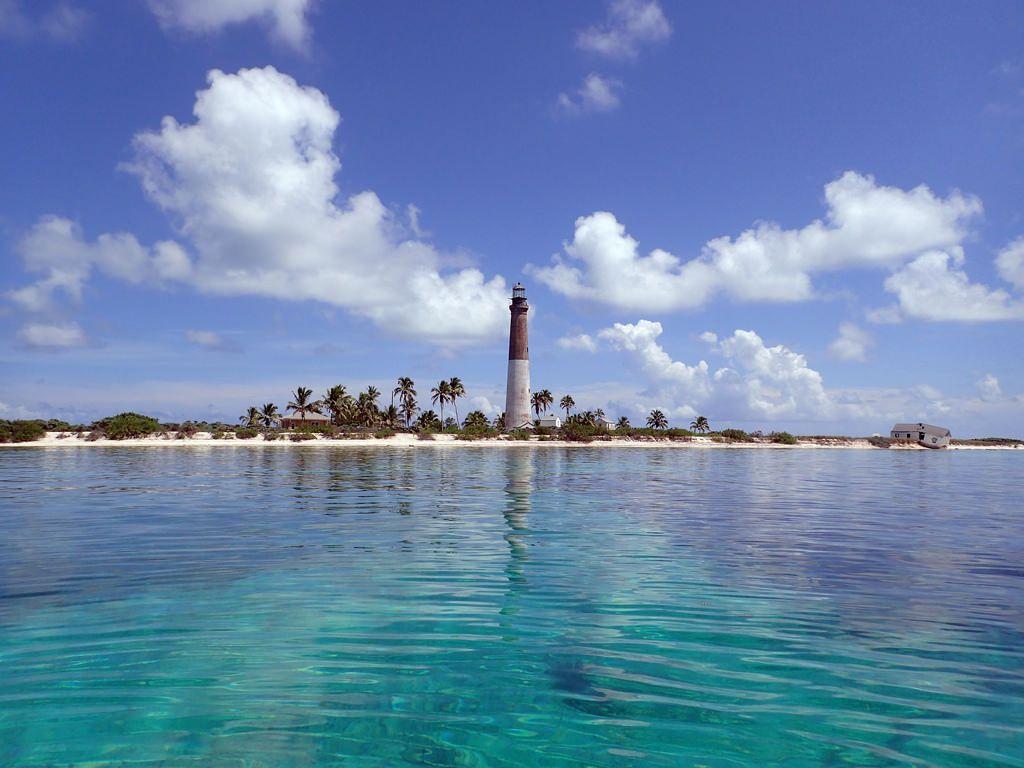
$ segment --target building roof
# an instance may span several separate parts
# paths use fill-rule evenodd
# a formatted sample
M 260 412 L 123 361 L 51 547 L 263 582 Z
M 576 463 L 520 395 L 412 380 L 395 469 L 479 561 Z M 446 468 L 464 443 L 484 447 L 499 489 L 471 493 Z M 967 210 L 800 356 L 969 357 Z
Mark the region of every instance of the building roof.
M 927 434 L 931 434 L 946 437 L 950 436 L 950 432 L 948 428 L 922 423 L 897 423 L 892 427 L 891 432 L 924 432 Z
M 313 421 L 318 422 L 325 422 L 329 421 L 329 417 L 316 413 L 307 413 L 304 420 L 307 422 Z M 293 413 L 288 415 L 282 416 L 282 420 L 291 420 L 302 421 L 303 419 L 301 415 Z

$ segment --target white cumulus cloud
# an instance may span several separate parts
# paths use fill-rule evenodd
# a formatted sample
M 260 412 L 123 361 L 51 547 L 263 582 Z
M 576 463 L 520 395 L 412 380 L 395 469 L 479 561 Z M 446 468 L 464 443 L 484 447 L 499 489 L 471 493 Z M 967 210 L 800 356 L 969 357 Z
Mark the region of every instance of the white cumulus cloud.
M 1003 279 L 1020 289 L 1024 289 L 1024 236 L 1012 242 L 997 255 L 996 262 L 998 272 Z
M 837 406 L 824 388 L 821 375 L 809 366 L 804 356 L 781 345 L 768 347 L 755 331 L 740 330 L 714 344 L 714 350 L 725 358 L 727 365 L 714 370 L 704 359 L 693 366 L 673 359 L 658 341 L 664 330 L 659 322 L 640 320 L 633 324 L 618 323 L 599 332 L 597 336 L 615 349 L 627 353 L 635 361 L 649 388 L 647 394 L 652 403 L 668 409 L 671 414 L 685 417 L 708 411 L 732 418 L 829 418 L 837 412 Z
M 275 38 L 296 49 L 303 49 L 308 43 L 310 32 L 307 16 L 314 4 L 313 0 L 149 0 L 149 5 L 164 27 L 181 29 L 193 33 L 210 33 L 219 31 L 226 26 L 253 21 L 258 21 L 268 25 Z
M 591 73 L 585 77 L 581 86 L 573 93 L 561 93 L 558 97 L 557 103 L 558 107 L 564 114 L 575 115 L 591 113 L 610 112 L 620 106 L 621 100 L 619 94 L 622 87 L 621 82 L 613 78 L 608 78 L 595 73 Z
M 24 309 L 39 312 L 51 310 L 58 292 L 77 300 L 93 269 L 131 283 L 185 282 L 204 292 L 223 295 L 258 295 L 293 301 L 314 300 L 341 307 L 367 318 L 388 332 L 451 349 L 500 337 L 506 328 L 508 287 L 501 276 L 487 277 L 475 267 L 442 270 L 443 263 L 453 261 L 413 232 L 371 191 L 362 191 L 338 203 L 336 177 L 341 165 L 331 146 L 340 117 L 322 93 L 270 67 L 228 74 L 210 71 L 208 88 L 197 95 L 192 124 L 165 117 L 159 130 L 136 135 L 134 159 L 124 167 L 139 178 L 148 197 L 171 215 L 195 257 L 170 240 L 146 247 L 129 233 L 102 234 L 89 242 L 76 223 L 58 216 L 43 216 L 19 246 L 27 271 L 41 274 L 36 283 L 9 292 L 8 297 Z
M 839 327 L 839 333 L 837 337 L 829 346 L 829 352 L 836 358 L 847 361 L 865 362 L 867 350 L 873 343 L 872 336 L 852 322 L 842 322 Z
M 593 337 L 587 334 L 577 334 L 579 335 L 567 336 L 558 339 L 556 343 L 560 348 L 571 350 L 580 350 L 590 352 L 596 351 L 597 345 Z
M 943 199 L 923 185 L 908 191 L 876 184 L 872 177 L 849 172 L 824 187 L 828 210 L 824 221 L 817 220 L 798 230 L 784 230 L 774 223 L 762 222 L 734 238 L 722 236 L 705 243 L 700 257 L 686 261 L 660 248 L 643 256 L 637 243 L 611 212 L 599 212 L 577 219 L 572 242 L 565 245 L 565 257 L 556 256 L 550 266 L 528 266 L 528 271 L 554 290 L 571 298 L 585 299 L 628 310 L 669 311 L 700 307 L 720 293 L 742 301 L 801 301 L 814 297 L 813 274 L 849 268 L 894 267 L 930 249 L 955 247 L 965 238 L 967 222 L 983 210 L 978 199 L 955 192 Z
M 1012 297 L 1003 289 L 992 289 L 980 284 L 972 283 L 963 269 L 964 257 L 959 248 L 949 251 L 931 251 L 923 254 L 885 280 L 886 291 L 896 294 L 901 312 L 909 317 L 932 321 L 957 321 L 974 322 L 1024 319 L 1024 301 Z
M 182 279 L 190 273 L 192 265 L 180 245 L 170 241 L 162 241 L 150 248 L 141 245 L 133 235 L 126 233 L 103 234 L 91 242 L 85 238 L 80 226 L 67 218 L 49 215 L 41 217 L 16 246 L 27 271 L 42 275 L 35 283 L 9 292 L 7 296 L 23 309 L 33 312 L 53 311 L 57 293 L 77 301 L 81 298 L 82 288 L 95 268 L 107 275 L 133 283 L 158 282 L 167 279 Z
M 87 339 L 82 329 L 75 322 L 65 323 L 28 323 L 19 332 L 19 339 L 28 346 L 41 349 L 58 350 L 83 346 L 87 344 Z
M 991 374 L 986 374 L 983 378 L 976 382 L 976 387 L 980 397 L 983 401 L 990 402 L 998 401 L 1004 396 L 998 378 Z
M 580 31 L 577 36 L 577 46 L 582 49 L 609 58 L 634 58 L 643 47 L 668 40 L 673 30 L 657 0 L 614 0 L 609 5 L 606 20 L 601 24 L 592 26 Z
M 134 160 L 127 166 L 140 180 L 147 195 L 175 218 L 196 255 L 191 265 L 167 252 L 162 262 L 166 271 L 180 270 L 199 290 L 222 295 L 261 295 L 286 300 L 315 300 L 345 308 L 369 319 L 388 332 L 453 348 L 501 336 L 507 324 L 507 286 L 501 277 L 488 278 L 475 267 L 442 273 L 443 256 L 430 244 L 413 236 L 372 191 L 364 191 L 336 203 L 339 160 L 331 148 L 340 117 L 321 91 L 304 86 L 271 67 L 229 73 L 210 71 L 208 88 L 198 93 L 191 124 L 165 117 L 159 130 L 136 135 Z

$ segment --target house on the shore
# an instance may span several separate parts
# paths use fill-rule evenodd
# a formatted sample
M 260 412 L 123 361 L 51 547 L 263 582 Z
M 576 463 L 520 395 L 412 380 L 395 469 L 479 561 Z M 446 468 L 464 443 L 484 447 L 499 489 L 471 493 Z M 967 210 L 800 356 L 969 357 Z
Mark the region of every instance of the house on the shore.
M 552 428 L 557 429 L 562 427 L 562 420 L 556 415 L 546 415 L 537 419 L 537 425 L 542 428 Z
M 596 419 L 595 423 L 597 427 L 602 428 L 609 431 L 614 431 L 616 428 L 616 423 L 605 417 L 601 417 Z
M 328 417 L 317 413 L 306 413 L 304 420 L 301 415 L 293 414 L 280 417 L 280 425 L 282 429 L 288 429 L 305 426 L 314 427 L 321 427 L 329 424 L 330 420 Z
M 925 447 L 932 448 L 942 448 L 948 446 L 950 442 L 951 434 L 947 428 L 923 423 L 898 423 L 893 426 L 890 437 L 894 440 L 916 442 Z

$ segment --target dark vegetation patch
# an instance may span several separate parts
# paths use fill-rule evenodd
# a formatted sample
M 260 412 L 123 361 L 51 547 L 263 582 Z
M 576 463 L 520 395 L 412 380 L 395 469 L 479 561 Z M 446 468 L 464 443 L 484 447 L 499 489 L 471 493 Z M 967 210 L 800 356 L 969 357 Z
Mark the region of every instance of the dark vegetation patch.
M 985 438 L 963 439 L 952 439 L 950 443 L 956 445 L 975 446 L 1002 447 L 1009 447 L 1024 446 L 1024 440 L 1012 438 L 990 437 Z
M 0 421 L 0 443 L 21 443 L 39 440 L 45 437 L 47 431 L 46 422 L 39 420 L 21 420 L 7 421 Z
M 161 432 L 163 428 L 157 419 L 133 412 L 125 412 L 99 420 L 92 425 L 92 431 L 101 431 L 107 439 L 116 440 L 139 438 Z

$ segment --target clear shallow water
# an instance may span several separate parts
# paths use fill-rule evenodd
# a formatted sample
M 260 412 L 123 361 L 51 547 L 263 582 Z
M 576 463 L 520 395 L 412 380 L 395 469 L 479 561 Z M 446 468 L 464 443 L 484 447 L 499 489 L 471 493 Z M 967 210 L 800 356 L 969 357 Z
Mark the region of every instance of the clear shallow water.
M 851 451 L 461 448 L 190 448 L 9 450 L 0 452 L 0 765 L 386 766 L 867 765 L 1024 766 L 1024 458 L 1014 454 Z

